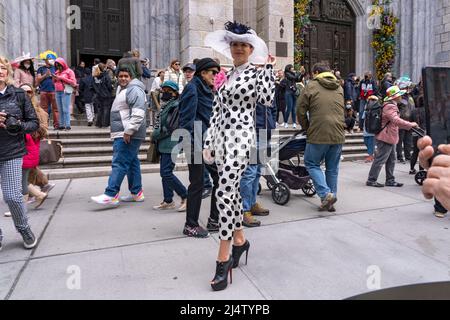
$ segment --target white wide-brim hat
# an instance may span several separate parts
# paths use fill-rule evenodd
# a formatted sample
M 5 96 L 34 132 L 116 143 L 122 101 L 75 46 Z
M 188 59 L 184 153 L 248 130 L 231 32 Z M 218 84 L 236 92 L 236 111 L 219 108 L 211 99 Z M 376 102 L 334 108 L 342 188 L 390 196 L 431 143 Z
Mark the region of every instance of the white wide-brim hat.
M 212 49 L 230 59 L 233 60 L 231 53 L 230 44 L 233 42 L 238 42 L 247 43 L 251 45 L 254 49 L 253 54 L 249 58 L 249 62 L 254 63 L 261 59 L 260 57 L 268 57 L 269 51 L 267 45 L 254 31 L 250 29 L 248 33 L 242 34 L 238 34 L 225 30 L 221 30 L 210 33 L 206 36 L 205 41 L 205 45 L 212 48 Z
M 25 54 L 24 52 L 22 56 L 16 58 L 13 62 L 15 64 L 20 64 L 21 62 L 29 60 L 32 61 L 36 58 L 30 56 L 32 55 L 29 53 Z

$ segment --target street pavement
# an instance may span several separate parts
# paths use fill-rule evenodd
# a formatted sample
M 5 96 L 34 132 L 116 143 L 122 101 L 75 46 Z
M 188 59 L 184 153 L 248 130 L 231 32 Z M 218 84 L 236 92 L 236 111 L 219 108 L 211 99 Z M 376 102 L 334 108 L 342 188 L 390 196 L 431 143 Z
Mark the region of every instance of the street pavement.
M 275 206 L 265 185 L 259 201 L 272 210 L 270 217 L 262 217 L 263 227 L 246 230 L 246 234 L 252 245 L 247 266 L 242 264 L 233 274 L 234 282 L 227 290 L 218 293 L 212 292 L 209 283 L 215 273 L 215 263 L 219 241 L 216 235 L 204 240 L 186 238 L 182 233 L 185 217 L 185 213 L 153 211 L 152 207 L 162 201 L 162 189 L 159 174 L 144 175 L 146 202 L 141 204 L 126 204 L 112 210 L 102 209 L 92 203 L 89 197 L 103 193 L 107 180 L 104 178 L 59 181 L 50 198 L 39 211 L 30 211 L 30 221 L 34 231 L 40 240 L 36 249 L 32 251 L 22 249 L 21 237 L 15 232 L 10 218 L 0 217 L 0 224 L 4 234 L 3 249 L 0 253 L 0 299 L 46 299 L 209 300 L 252 300 L 343 299 L 375 290 L 419 283 L 450 281 L 450 218 L 438 219 L 433 216 L 433 204 L 424 199 L 419 188 L 408 174 L 408 165 L 397 165 L 397 179 L 406 184 L 402 189 L 375 189 L 364 186 L 370 165 L 358 162 L 342 164 L 337 215 L 318 213 L 319 198 L 307 198 L 300 192 L 294 191 L 290 202 L 286 207 Z M 209 201 L 202 207 L 201 222 L 205 226 L 209 210 Z M 187 172 L 177 173 L 187 186 Z M 0 201 L 0 212 L 7 211 L 6 205 Z

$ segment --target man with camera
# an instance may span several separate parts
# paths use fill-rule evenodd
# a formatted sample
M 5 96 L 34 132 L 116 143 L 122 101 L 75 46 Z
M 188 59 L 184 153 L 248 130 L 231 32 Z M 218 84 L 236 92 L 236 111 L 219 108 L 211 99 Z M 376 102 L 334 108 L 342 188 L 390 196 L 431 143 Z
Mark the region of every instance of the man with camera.
M 23 90 L 17 89 L 13 86 L 12 71 L 11 63 L 5 58 L 0 56 L 0 169 L 0 173 L 1 187 L 4 199 L 9 208 L 17 231 L 22 235 L 25 249 L 31 249 L 35 247 L 37 243 L 37 239 L 34 235 L 28 223 L 24 201 L 22 193 L 22 167 L 23 157 L 26 153 L 24 134 L 34 132 L 39 129 L 39 121 L 30 100 L 26 95 Z M 0 228 L 0 251 L 2 247 L 2 233 Z

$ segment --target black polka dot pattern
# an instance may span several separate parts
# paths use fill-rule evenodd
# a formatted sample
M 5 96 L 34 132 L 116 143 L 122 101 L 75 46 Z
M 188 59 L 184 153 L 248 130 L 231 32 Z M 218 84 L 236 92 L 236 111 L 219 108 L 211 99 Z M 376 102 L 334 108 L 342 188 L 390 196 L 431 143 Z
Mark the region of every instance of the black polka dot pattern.
M 275 78 L 273 70 L 270 65 L 265 68 L 258 69 L 250 65 L 233 84 L 226 84 L 222 86 L 215 98 L 211 123 L 205 142 L 205 149 L 215 151 L 215 160 L 220 174 L 219 187 L 217 194 L 217 204 L 220 214 L 220 240 L 232 241 L 235 231 L 243 229 L 243 203 L 240 193 L 240 181 L 249 163 L 250 149 L 255 145 L 256 137 L 254 118 L 257 102 L 267 107 L 272 107 L 275 88 Z

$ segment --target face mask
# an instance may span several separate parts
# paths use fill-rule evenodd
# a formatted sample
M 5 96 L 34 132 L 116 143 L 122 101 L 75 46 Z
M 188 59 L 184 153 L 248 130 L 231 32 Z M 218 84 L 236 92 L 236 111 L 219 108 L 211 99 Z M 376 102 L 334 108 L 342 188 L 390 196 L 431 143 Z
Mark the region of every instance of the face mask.
M 27 63 L 25 65 L 24 63 L 24 67 L 27 69 L 30 69 L 31 65 L 32 64 Z
M 55 60 L 48 60 L 49 64 L 52 66 L 56 65 L 55 64 Z
M 164 92 L 163 94 L 162 92 L 161 99 L 162 101 L 167 102 L 173 99 L 173 97 L 171 93 L 169 92 Z

